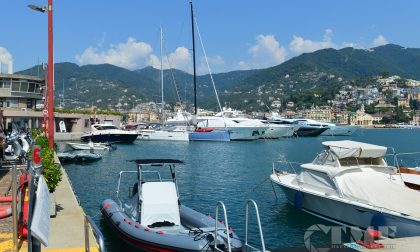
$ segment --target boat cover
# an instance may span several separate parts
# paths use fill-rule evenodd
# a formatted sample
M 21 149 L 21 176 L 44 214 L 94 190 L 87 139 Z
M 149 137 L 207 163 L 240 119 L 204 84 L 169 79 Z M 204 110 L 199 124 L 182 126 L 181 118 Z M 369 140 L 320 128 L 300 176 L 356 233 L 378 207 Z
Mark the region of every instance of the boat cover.
M 363 172 L 347 172 L 335 177 L 338 186 L 344 195 L 344 197 L 377 207 L 392 210 L 401 213 L 409 215 L 413 217 L 420 218 L 420 192 L 406 187 L 401 181 L 396 178 L 384 173 L 373 171 L 364 170 Z
M 178 197 L 176 188 L 175 183 L 171 182 L 147 182 L 142 185 L 142 194 L 141 217 L 141 224 L 145 226 L 151 225 L 158 222 L 165 222 L 165 221 L 173 223 L 176 225 L 180 225 L 180 214 L 178 202 Z
M 324 145 L 340 159 L 349 157 L 366 158 L 375 158 L 384 157 L 387 151 L 387 147 L 375 145 L 359 142 L 347 140 L 341 141 L 326 141 L 321 143 Z

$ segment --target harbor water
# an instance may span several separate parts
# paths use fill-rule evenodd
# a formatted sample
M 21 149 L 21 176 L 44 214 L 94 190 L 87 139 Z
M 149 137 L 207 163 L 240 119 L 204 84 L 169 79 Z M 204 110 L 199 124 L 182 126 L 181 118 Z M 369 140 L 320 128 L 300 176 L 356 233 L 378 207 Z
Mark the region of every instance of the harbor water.
M 69 176 L 76 194 L 84 211 L 94 219 L 105 236 L 107 251 L 136 251 L 119 239 L 104 220 L 99 210 L 100 203 L 107 198 L 115 198 L 119 171 L 124 170 L 135 170 L 135 164 L 126 160 L 149 158 L 164 158 L 179 159 L 185 161 L 185 165 L 178 166 L 177 172 L 181 202 L 186 205 L 206 214 L 215 215 L 216 201 L 223 201 L 227 208 L 229 224 L 240 237 L 244 238 L 245 222 L 245 203 L 247 199 L 254 199 L 258 205 L 267 249 L 304 246 L 304 235 L 308 228 L 316 224 L 330 226 L 335 225 L 317 218 L 296 209 L 288 203 L 279 187 L 274 194 L 269 178 L 274 160 L 286 160 L 300 163 L 311 162 L 318 153 L 323 150 L 320 142 L 332 140 L 342 140 L 346 139 L 392 147 L 398 152 L 413 152 L 420 151 L 420 130 L 396 129 L 371 129 L 360 130 L 353 137 L 333 137 L 293 138 L 274 140 L 263 140 L 244 142 L 170 142 L 158 141 L 154 142 L 136 141 L 130 145 L 117 145 L 117 150 L 110 152 L 102 152 L 103 159 L 95 163 L 82 165 L 68 164 L 64 166 Z M 251 240 L 254 244 L 258 245 L 259 240 L 257 228 L 254 221 L 250 224 Z M 313 236 L 311 241 L 320 244 L 329 244 L 329 236 Z M 124 195 L 128 195 L 129 187 L 120 191 Z M 392 156 L 387 162 L 392 165 Z

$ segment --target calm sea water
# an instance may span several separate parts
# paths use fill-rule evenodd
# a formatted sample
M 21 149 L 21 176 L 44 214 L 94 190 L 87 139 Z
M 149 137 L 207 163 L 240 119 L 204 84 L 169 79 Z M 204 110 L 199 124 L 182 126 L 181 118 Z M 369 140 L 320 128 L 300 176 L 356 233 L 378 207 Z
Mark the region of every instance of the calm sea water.
M 280 159 L 302 163 L 312 161 L 316 154 L 323 150 L 320 142 L 328 140 L 341 140 L 346 139 L 393 147 L 399 152 L 409 152 L 420 151 L 420 130 L 388 129 L 371 129 L 361 130 L 351 137 L 334 137 L 296 138 L 273 140 L 262 140 L 247 142 L 229 142 L 225 143 L 209 142 L 194 142 L 186 143 L 137 141 L 131 145 L 119 145 L 117 150 L 103 153 L 103 159 L 96 163 L 85 165 L 67 164 L 65 167 L 81 205 L 87 214 L 92 216 L 104 235 L 108 251 L 135 251 L 117 238 L 99 212 L 100 203 L 105 199 L 110 197 L 114 198 L 117 185 L 118 173 L 122 170 L 135 170 L 135 165 L 125 160 L 145 158 L 170 158 L 184 160 L 186 165 L 178 166 L 178 179 L 181 201 L 186 205 L 206 214 L 209 213 L 214 216 L 216 201 L 223 201 L 227 208 L 229 223 L 240 237 L 244 237 L 245 215 L 245 201 L 252 198 L 258 203 L 266 245 L 269 249 L 289 247 L 303 247 L 305 231 L 314 224 L 333 225 L 298 210 L 288 204 L 281 190 L 276 188 L 277 199 L 268 178 L 270 174 L 273 162 Z M 259 241 L 256 226 L 251 227 L 251 240 L 255 243 Z M 326 236 L 315 237 L 319 244 L 327 244 L 330 238 Z

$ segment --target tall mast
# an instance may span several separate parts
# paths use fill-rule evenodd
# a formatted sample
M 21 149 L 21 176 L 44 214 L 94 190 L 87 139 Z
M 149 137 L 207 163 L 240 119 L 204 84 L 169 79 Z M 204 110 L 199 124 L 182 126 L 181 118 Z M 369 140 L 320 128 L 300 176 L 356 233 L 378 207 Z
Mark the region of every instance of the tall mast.
M 161 117 L 162 125 L 162 127 L 165 119 L 164 116 L 164 98 L 163 87 L 164 89 L 163 82 L 163 30 L 161 26 L 160 28 L 160 49 L 161 73 L 161 106 L 162 111 L 161 112 Z
M 190 2 L 191 12 L 191 16 L 192 34 L 193 58 L 193 75 L 194 93 L 194 114 L 197 115 L 197 92 L 196 75 L 196 67 L 195 48 L 195 36 L 194 31 L 195 33 L 194 24 L 194 16 L 193 9 L 192 0 Z

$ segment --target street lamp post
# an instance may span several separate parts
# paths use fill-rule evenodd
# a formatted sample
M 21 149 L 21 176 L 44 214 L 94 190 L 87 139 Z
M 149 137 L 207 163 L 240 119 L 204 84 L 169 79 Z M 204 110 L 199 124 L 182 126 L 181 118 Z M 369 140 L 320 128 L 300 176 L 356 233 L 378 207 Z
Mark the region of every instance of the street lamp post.
M 53 49 L 53 19 L 52 0 L 48 0 L 48 6 L 42 6 L 28 5 L 28 7 L 34 10 L 42 12 L 48 12 L 48 65 L 47 74 L 48 96 L 48 131 L 49 147 L 53 149 L 54 147 L 54 133 L 55 129 L 54 110 L 54 72 Z

